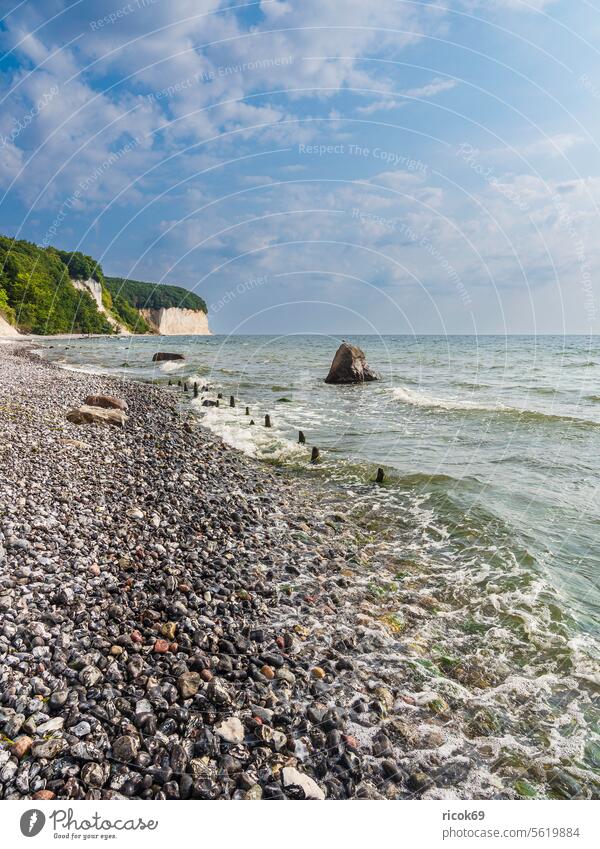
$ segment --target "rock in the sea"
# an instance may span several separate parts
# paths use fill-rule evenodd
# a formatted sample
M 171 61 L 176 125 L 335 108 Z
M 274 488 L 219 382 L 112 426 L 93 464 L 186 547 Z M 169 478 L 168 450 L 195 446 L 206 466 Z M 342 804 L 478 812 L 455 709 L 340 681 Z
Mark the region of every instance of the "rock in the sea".
M 325 793 L 313 779 L 293 767 L 284 767 L 282 770 L 282 780 L 284 788 L 288 791 L 294 792 L 299 787 L 304 795 L 304 799 L 321 800 L 325 800 Z
M 176 360 L 184 360 L 185 356 L 179 353 L 163 352 L 158 352 L 153 355 L 152 362 L 158 362 Z
M 66 417 L 69 422 L 79 425 L 84 424 L 108 424 L 119 427 L 123 427 L 128 418 L 122 410 L 82 405 L 81 407 L 72 410 L 68 412 Z
M 128 408 L 127 402 L 114 396 L 99 394 L 97 395 L 88 395 L 85 400 L 85 405 L 89 406 L 126 411 Z
M 324 379 L 326 383 L 335 384 L 347 384 L 360 383 L 379 379 L 379 376 L 367 364 L 364 352 L 358 347 L 344 341 L 339 347 L 333 359 L 328 376 Z

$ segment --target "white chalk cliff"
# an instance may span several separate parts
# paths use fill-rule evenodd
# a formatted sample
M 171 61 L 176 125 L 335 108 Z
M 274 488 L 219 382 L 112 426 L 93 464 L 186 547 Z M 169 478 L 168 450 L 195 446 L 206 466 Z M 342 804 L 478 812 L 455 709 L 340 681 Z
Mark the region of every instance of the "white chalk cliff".
M 100 283 L 91 278 L 86 280 L 80 280 L 72 279 L 71 282 L 75 288 L 81 291 L 87 291 L 93 298 L 97 306 L 99 312 L 103 314 L 112 326 L 122 335 L 131 335 L 130 331 L 127 327 L 116 320 L 108 311 L 105 307 L 102 300 L 102 287 Z
M 20 336 L 19 331 L 14 327 L 0 314 L 0 337 L 5 336 Z
M 151 309 L 143 308 L 139 311 L 148 324 L 160 335 L 211 335 L 208 323 L 208 316 L 200 310 L 174 307 L 169 308 Z

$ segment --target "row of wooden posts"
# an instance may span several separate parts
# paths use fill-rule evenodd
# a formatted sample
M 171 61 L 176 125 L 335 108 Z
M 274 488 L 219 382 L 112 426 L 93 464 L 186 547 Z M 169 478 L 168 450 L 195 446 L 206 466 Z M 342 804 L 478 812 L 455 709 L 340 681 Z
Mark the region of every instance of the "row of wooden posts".
M 310 462 L 315 463 L 319 462 L 320 458 L 320 452 L 317 446 L 312 446 Z M 383 483 L 385 478 L 385 473 L 383 468 L 379 467 L 374 482 L 379 483 Z M 264 426 L 269 429 L 272 426 L 270 414 L 266 414 L 264 420 Z M 306 439 L 304 433 L 300 429 L 298 437 L 298 444 L 306 444 Z M 185 393 L 189 391 L 188 383 L 184 381 L 178 380 L 176 385 L 182 386 Z M 197 382 L 193 382 L 193 393 L 195 399 L 199 396 L 199 387 Z M 235 398 L 232 394 L 229 399 L 229 406 L 233 408 L 236 406 Z M 219 401 L 223 399 L 223 393 L 218 393 L 216 402 L 216 406 L 219 407 Z M 245 412 L 245 416 L 250 416 L 250 408 L 246 405 Z M 249 425 L 255 425 L 254 419 L 250 419 Z M 172 381 L 168 380 L 168 385 L 172 386 Z

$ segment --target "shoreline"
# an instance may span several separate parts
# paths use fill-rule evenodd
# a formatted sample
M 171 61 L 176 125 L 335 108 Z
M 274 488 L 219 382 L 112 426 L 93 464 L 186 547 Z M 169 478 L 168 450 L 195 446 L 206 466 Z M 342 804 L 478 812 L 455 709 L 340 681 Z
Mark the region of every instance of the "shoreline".
M 348 708 L 341 694 L 356 685 L 373 704 L 374 733 L 394 702 L 392 691 L 368 692 L 354 677 L 351 645 L 336 652 L 302 626 L 287 626 L 289 599 L 281 583 L 298 580 L 330 592 L 345 564 L 346 549 L 340 539 L 311 525 L 289 483 L 235 451 L 179 411 L 173 393 L 148 385 L 65 371 L 36 358 L 19 345 L 0 347 L 0 381 L 6 398 L 1 414 L 11 453 L 11 469 L 0 486 L 4 511 L 0 524 L 0 604 L 5 622 L 0 638 L 0 785 L 2 798 L 397 798 L 408 794 L 400 789 L 400 771 L 390 759 L 364 758 L 366 748 L 348 732 Z M 130 418 L 123 429 L 69 424 L 64 415 L 90 392 L 106 392 L 127 400 Z M 299 605 L 313 610 L 321 604 L 311 597 Z
M 238 798 L 497 799 L 522 797 L 511 785 L 542 774 L 511 763 L 501 769 L 502 739 L 491 741 L 485 690 L 465 689 L 466 673 L 454 681 L 440 675 L 414 639 L 412 624 L 443 616 L 445 607 L 429 595 L 408 592 L 408 630 L 400 626 L 393 601 L 380 597 L 378 589 L 395 580 L 396 565 L 368 555 L 367 528 L 319 483 L 248 458 L 201 425 L 196 415 L 182 406 L 176 389 L 63 369 L 34 355 L 20 343 L 0 346 L 0 389 L 10 401 L 0 406 L 10 459 L 0 493 L 0 603 L 6 622 L 0 642 L 0 798 L 24 798 L 49 791 L 59 798 Z M 65 413 L 99 391 L 127 400 L 130 418 L 123 429 L 69 424 Z M 589 798 L 589 791 L 555 761 L 544 780 L 564 798 Z M 32 749 L 22 758 L 15 757 L 12 740 L 29 736 Z M 465 719 L 475 711 L 478 732 L 471 740 L 461 736 Z

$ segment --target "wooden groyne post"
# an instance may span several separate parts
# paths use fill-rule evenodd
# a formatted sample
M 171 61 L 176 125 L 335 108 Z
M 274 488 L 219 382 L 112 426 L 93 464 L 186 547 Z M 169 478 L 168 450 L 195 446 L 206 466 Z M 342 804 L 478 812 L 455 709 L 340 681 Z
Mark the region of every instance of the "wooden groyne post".
M 267 414 L 265 415 L 264 426 L 267 428 L 271 428 L 271 419 L 269 414 Z
M 304 444 L 306 443 L 306 439 L 304 434 L 303 431 L 300 430 L 299 432 L 298 441 L 299 444 Z
M 377 476 L 376 474 L 375 482 L 379 484 L 383 483 L 385 478 L 385 473 L 383 468 L 379 467 L 377 471 Z
M 315 445 L 312 449 L 310 462 L 315 463 L 319 462 L 320 458 L 320 454 L 319 450 Z

